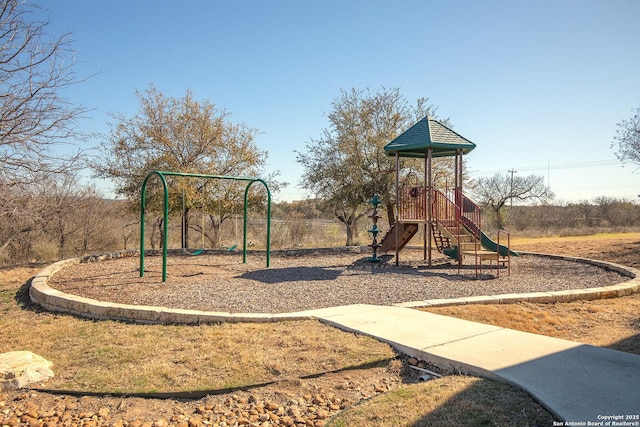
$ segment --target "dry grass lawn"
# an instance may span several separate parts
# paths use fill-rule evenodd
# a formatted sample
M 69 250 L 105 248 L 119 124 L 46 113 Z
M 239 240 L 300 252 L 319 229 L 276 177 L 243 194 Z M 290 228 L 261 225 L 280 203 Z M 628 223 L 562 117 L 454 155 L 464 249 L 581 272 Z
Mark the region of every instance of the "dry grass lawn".
M 335 427 L 383 427 L 400 426 L 423 427 L 477 426 L 511 426 L 528 427 L 553 425 L 553 418 L 538 405 L 534 404 L 528 395 L 505 384 L 480 378 L 459 376 L 451 376 L 426 382 L 410 385 L 370 399 L 334 417 L 329 425 Z
M 410 386 L 374 398 L 341 414 L 333 420 L 333 426 L 433 426 L 467 425 L 472 426 L 498 425 L 547 426 L 554 423 L 549 414 L 530 404 L 531 399 L 508 387 L 483 379 L 459 377 L 450 377 Z M 473 305 L 433 308 L 426 311 L 494 325 L 640 354 L 640 293 L 625 297 L 605 300 L 551 304 Z M 622 235 L 606 235 L 515 240 L 513 244 L 515 250 L 559 254 L 598 259 L 640 268 L 640 232 Z
M 0 269 L 0 353 L 15 350 L 30 350 L 54 362 L 56 378 L 46 384 L 48 388 L 70 390 L 140 393 L 194 390 L 210 390 L 258 384 L 285 378 L 294 378 L 381 361 L 396 356 L 391 348 L 370 338 L 343 332 L 315 321 L 256 323 L 227 323 L 215 325 L 188 326 L 172 325 L 142 325 L 111 321 L 93 321 L 45 312 L 28 300 L 28 287 L 22 284 L 42 267 L 38 266 Z

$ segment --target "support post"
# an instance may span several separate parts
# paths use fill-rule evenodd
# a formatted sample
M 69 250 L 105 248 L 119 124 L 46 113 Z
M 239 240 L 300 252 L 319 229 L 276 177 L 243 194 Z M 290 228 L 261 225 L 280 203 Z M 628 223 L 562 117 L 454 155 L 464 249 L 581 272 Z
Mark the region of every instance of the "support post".
M 456 214 L 456 224 L 458 232 L 458 246 L 457 250 L 458 262 L 458 273 L 459 275 L 462 264 L 462 251 L 460 239 L 460 231 L 462 220 L 462 150 L 456 150 L 455 163 L 455 168 L 456 180 L 454 193 Z
M 432 149 L 433 148 L 429 147 L 427 153 L 427 168 L 426 172 L 427 176 L 427 202 L 428 238 L 427 252 L 428 266 L 432 266 L 432 224 L 433 220 L 432 207 L 432 196 L 433 192 L 432 187 L 433 186 L 432 179 Z
M 400 205 L 399 194 L 399 177 L 400 161 L 399 152 L 396 151 L 395 156 L 395 169 L 396 203 L 396 220 L 394 237 L 395 241 L 395 265 L 398 266 L 399 264 L 399 251 L 398 247 L 399 243 L 399 238 L 398 234 L 399 230 L 400 220 L 399 216 L 400 214 L 399 203 Z
M 146 176 L 143 182 L 141 191 L 140 214 L 140 264 L 139 273 L 140 277 L 144 277 L 144 256 L 145 250 L 144 246 L 146 202 L 146 186 L 149 179 L 154 174 L 158 176 L 162 182 L 164 198 L 163 209 L 162 257 L 163 255 L 162 266 L 162 281 L 166 283 L 167 271 L 168 237 L 168 186 L 165 177 L 161 172 L 153 171 Z
M 459 153 L 459 186 L 460 192 L 462 195 L 463 191 L 463 151 L 458 149 Z
M 266 235 L 266 268 L 270 267 L 270 255 L 271 213 L 271 193 L 265 181 L 261 179 L 250 180 L 245 189 L 244 197 L 243 228 L 243 263 L 246 263 L 247 255 L 247 235 L 248 213 L 248 195 L 249 189 L 253 183 L 258 182 L 262 183 L 266 190 L 267 194 L 267 212 Z
M 425 211 L 430 208 L 428 200 L 428 195 L 422 194 L 425 204 L 422 214 L 423 214 L 422 221 L 423 219 L 423 260 L 427 260 L 427 242 L 428 236 L 427 223 L 428 213 Z M 423 187 L 425 191 L 429 191 L 428 190 L 427 156 L 425 152 L 424 163 L 424 168 Z

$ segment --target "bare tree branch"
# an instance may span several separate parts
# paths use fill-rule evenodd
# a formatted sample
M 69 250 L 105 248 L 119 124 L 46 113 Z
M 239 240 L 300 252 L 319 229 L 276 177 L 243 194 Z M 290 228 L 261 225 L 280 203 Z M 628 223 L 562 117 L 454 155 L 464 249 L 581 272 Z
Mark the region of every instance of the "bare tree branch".
M 549 187 L 544 184 L 544 177 L 536 175 L 508 177 L 510 175 L 496 174 L 490 177 L 481 177 L 475 183 L 473 190 L 474 195 L 480 203 L 490 208 L 496 215 L 497 226 L 501 230 L 504 226 L 503 209 L 508 202 L 515 199 L 521 202 L 540 201 L 548 201 L 554 197 L 553 193 Z
M 55 153 L 55 145 L 67 143 L 79 136 L 74 127 L 77 119 L 87 111 L 84 107 L 75 105 L 61 94 L 65 89 L 82 81 L 76 78 L 73 68 L 75 62 L 69 33 L 58 37 L 50 37 L 45 33 L 49 22 L 29 21 L 30 16 L 35 7 L 18 0 L 0 0 L 0 181 L 10 185 L 33 180 L 33 176 L 43 173 L 57 173 L 78 165 L 83 152 L 67 155 Z
M 619 123 L 617 125 L 616 135 L 611 145 L 612 148 L 617 145 L 618 150 L 615 155 L 622 161 L 630 161 L 640 166 L 640 107 L 636 109 L 634 116 L 627 120 L 623 120 Z

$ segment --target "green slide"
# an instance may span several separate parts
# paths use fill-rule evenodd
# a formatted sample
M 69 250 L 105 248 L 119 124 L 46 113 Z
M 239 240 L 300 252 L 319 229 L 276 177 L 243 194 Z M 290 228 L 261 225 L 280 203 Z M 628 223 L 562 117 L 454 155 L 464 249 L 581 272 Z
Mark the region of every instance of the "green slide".
M 514 256 L 518 256 L 519 254 L 513 250 L 509 250 L 506 246 L 502 245 L 503 244 L 499 245 L 485 234 L 485 233 L 480 230 L 481 239 L 481 243 L 482 247 L 494 252 L 499 252 L 500 256 L 506 257 L 507 255 Z
M 510 256 L 518 256 L 519 254 L 512 250 L 510 250 L 505 246 L 501 244 L 499 245 L 483 232 L 480 230 L 478 230 L 480 234 L 481 238 L 481 246 L 490 251 L 495 252 L 499 252 L 500 256 L 506 257 L 509 253 Z M 453 247 L 442 250 L 444 254 L 456 260 L 458 256 L 458 247 Z M 469 229 L 466 225 L 465 228 Z M 471 230 L 468 231 L 472 232 Z

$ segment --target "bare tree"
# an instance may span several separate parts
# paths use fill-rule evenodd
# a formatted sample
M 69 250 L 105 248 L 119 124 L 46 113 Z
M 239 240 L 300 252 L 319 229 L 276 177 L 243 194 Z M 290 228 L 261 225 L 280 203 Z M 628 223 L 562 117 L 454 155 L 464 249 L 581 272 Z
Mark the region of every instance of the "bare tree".
M 5 258 L 11 260 L 21 253 L 28 251 L 39 231 L 41 201 L 35 194 L 35 185 L 54 174 L 65 173 L 82 166 L 82 152 L 68 155 L 57 153 L 58 146 L 80 137 L 75 128 L 75 122 L 86 110 L 83 106 L 75 105 L 62 95 L 65 89 L 82 81 L 74 74 L 74 53 L 71 47 L 70 35 L 54 36 L 47 34 L 48 22 L 36 19 L 37 7 L 22 0 L 0 0 L 0 192 L 0 254 Z
M 7 253 L 13 252 L 13 249 L 20 245 L 20 242 L 27 242 L 27 236 L 35 229 L 35 216 L 32 210 L 34 203 L 34 196 L 22 186 L 9 186 L 0 184 L 0 258 L 11 260 L 12 255 Z
M 74 122 L 87 110 L 82 107 L 75 105 L 61 95 L 62 91 L 70 86 L 80 82 L 73 71 L 74 59 L 69 33 L 55 38 L 47 35 L 47 21 L 29 20 L 36 7 L 19 0 L 0 0 L 0 181 L 5 185 L 13 185 L 17 183 L 32 182 L 34 175 L 41 177 L 43 173 L 54 173 L 69 169 L 71 165 L 77 164 L 80 154 L 65 156 L 54 153 L 54 146 L 75 137 Z
M 627 120 L 623 120 L 619 123 L 617 125 L 616 135 L 612 144 L 612 148 L 617 144 L 618 150 L 615 155 L 622 161 L 628 160 L 636 164 L 640 165 L 640 107 L 636 109 L 634 116 Z
M 499 229 L 504 228 L 504 221 L 503 209 L 508 202 L 515 200 L 521 202 L 528 202 L 536 200 L 541 201 L 547 201 L 553 198 L 553 193 L 549 187 L 544 184 L 544 177 L 533 174 L 525 177 L 496 174 L 490 177 L 482 177 L 477 180 L 473 189 L 473 193 L 480 203 L 489 207 L 496 216 L 496 224 Z
M 73 173 L 59 174 L 40 180 L 38 184 L 36 198 L 41 202 L 41 208 L 38 216 L 40 229 L 56 244 L 58 252 L 58 259 L 64 259 L 69 240 L 76 234 L 81 232 L 82 226 L 80 222 L 76 220 L 80 213 L 78 208 L 82 205 L 83 199 L 82 189 L 79 188 L 77 178 Z
M 77 237 L 72 243 L 75 254 L 86 255 L 95 251 L 100 251 L 118 249 L 126 249 L 126 242 L 120 243 L 118 230 L 124 231 L 124 223 L 138 218 L 127 217 L 126 212 L 122 212 L 119 208 L 119 201 L 105 199 L 93 185 L 80 187 L 72 201 L 76 208 L 77 213 L 74 220 L 78 225 Z

